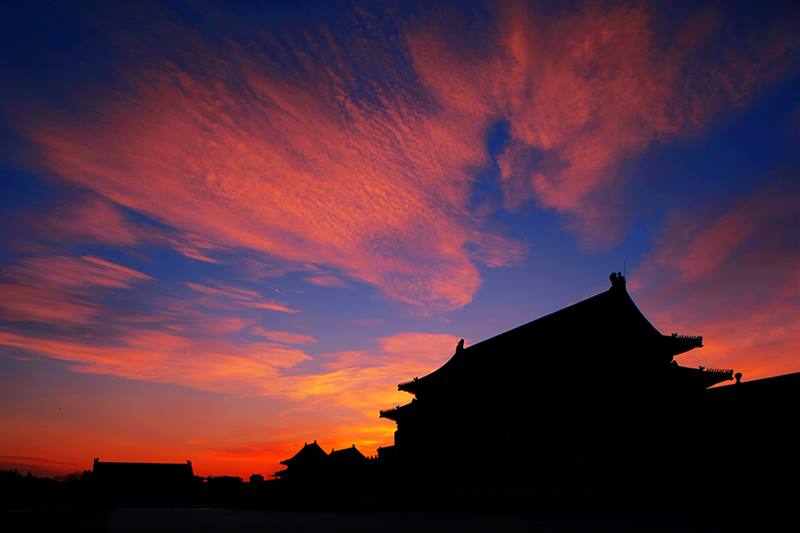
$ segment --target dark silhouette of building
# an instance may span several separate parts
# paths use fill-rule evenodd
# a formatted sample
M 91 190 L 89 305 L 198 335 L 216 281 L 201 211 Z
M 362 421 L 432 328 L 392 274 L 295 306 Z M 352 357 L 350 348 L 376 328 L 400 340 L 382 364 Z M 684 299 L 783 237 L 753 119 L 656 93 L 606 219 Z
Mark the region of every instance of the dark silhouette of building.
M 328 457 L 328 468 L 332 476 L 339 478 L 350 476 L 359 477 L 364 474 L 369 465 L 369 459 L 365 456 L 353 445 L 351 447 L 338 450 L 332 450 Z
M 276 472 L 275 476 L 281 479 L 287 480 L 316 479 L 323 475 L 324 471 L 327 466 L 328 454 L 317 444 L 316 440 L 311 443 L 304 443 L 304 446 L 293 456 L 280 462 L 287 467 L 286 469 Z
M 190 462 L 177 464 L 94 462 L 93 470 L 60 483 L 12 473 L 0 474 L 0 493 L 10 508 L 38 505 L 156 505 L 193 504 L 300 510 L 420 509 L 505 510 L 552 513 L 591 512 L 723 513 L 738 517 L 751 513 L 797 512 L 800 499 L 800 456 L 797 452 L 798 428 L 793 416 L 800 401 L 800 373 L 748 381 L 735 371 L 681 366 L 675 358 L 702 345 L 702 337 L 660 333 L 644 316 L 627 293 L 624 276 L 614 272 L 609 290 L 467 348 L 460 340 L 451 359 L 432 373 L 399 385 L 399 389 L 415 395 L 410 403 L 379 413 L 397 423 L 394 445 L 378 448 L 378 458 L 367 458 L 354 446 L 327 453 L 315 442 L 305 444 L 270 481 L 254 474 L 248 483 L 231 476 L 196 478 Z
M 332 451 L 328 454 L 315 442 L 306 444 L 291 458 L 280 462 L 288 468 L 274 473 L 277 478 L 273 493 L 273 502 L 278 507 L 294 509 L 318 509 L 339 510 L 363 508 L 374 508 L 379 500 L 375 489 L 377 481 L 374 460 L 366 457 L 354 446 Z
M 714 454 L 717 460 L 729 466 L 718 477 L 738 480 L 750 478 L 770 479 L 781 478 L 800 480 L 800 455 L 798 451 L 798 426 L 792 419 L 796 409 L 800 404 L 800 373 L 789 374 L 750 381 L 741 381 L 741 376 L 737 375 L 737 383 L 708 390 L 703 407 L 704 415 L 714 420 L 717 431 L 706 428 L 702 441 L 707 455 Z
M 702 345 L 702 337 L 660 333 L 637 308 L 627 292 L 623 275 L 612 273 L 610 290 L 466 348 L 460 340 L 452 358 L 435 372 L 399 385 L 398 389 L 415 395 L 410 403 L 380 412 L 380 416 L 396 421 L 395 445 L 380 450 L 379 455 L 401 463 L 403 471 L 419 476 L 528 478 L 534 476 L 620 475 L 655 471 L 675 465 L 677 456 L 687 448 L 686 433 L 699 422 L 692 413 L 708 387 L 733 378 L 733 371 L 680 366 L 673 358 Z
M 314 440 L 311 444 L 307 443 L 291 458 L 281 461 L 281 464 L 286 465 L 286 469 L 276 472 L 275 476 L 283 480 L 300 481 L 339 480 L 356 477 L 363 475 L 369 464 L 369 459 L 365 456 L 353 445 L 351 447 L 338 450 L 332 450 L 328 455 Z
M 93 464 L 92 479 L 97 495 L 102 502 L 110 504 L 146 504 L 150 505 L 182 503 L 192 500 L 195 478 L 191 462 L 179 463 L 108 462 L 95 458 Z

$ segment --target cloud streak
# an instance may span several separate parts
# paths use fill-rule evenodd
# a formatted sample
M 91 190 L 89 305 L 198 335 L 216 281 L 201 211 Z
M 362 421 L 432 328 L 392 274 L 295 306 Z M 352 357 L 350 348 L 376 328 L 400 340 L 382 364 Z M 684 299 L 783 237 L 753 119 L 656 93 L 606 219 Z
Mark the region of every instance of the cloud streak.
M 742 199 L 719 213 L 672 213 L 654 249 L 632 276 L 632 286 L 645 309 L 654 309 L 653 319 L 671 330 L 704 335 L 706 347 L 696 353 L 687 354 L 682 360 L 689 363 L 735 368 L 750 378 L 774 375 L 797 369 L 797 347 L 800 343 L 800 280 L 797 267 L 800 262 L 800 213 L 794 200 L 800 190 L 785 180 L 776 180 L 767 188 Z
M 129 288 L 136 284 L 150 281 L 151 277 L 139 271 L 90 255 L 80 257 L 64 256 L 39 256 L 22 258 L 17 264 L 5 269 L 0 281 L 3 297 L 0 301 L 0 317 L 9 321 L 29 321 L 47 324 L 91 324 L 101 309 L 98 291 Z
M 256 291 L 235 287 L 229 285 L 215 286 L 211 286 L 193 282 L 186 282 L 187 287 L 196 292 L 211 297 L 216 300 L 221 300 L 245 307 L 292 314 L 300 311 L 274 301 L 264 299 L 261 294 Z

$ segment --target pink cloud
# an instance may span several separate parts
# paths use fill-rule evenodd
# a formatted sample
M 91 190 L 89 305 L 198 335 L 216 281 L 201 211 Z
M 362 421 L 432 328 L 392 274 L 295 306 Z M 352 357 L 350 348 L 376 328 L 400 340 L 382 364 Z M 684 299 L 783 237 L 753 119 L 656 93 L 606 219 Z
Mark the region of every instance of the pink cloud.
M 716 215 L 675 213 L 668 219 L 662 235 L 655 243 L 654 250 L 631 276 L 631 285 L 637 299 L 657 323 L 669 330 L 704 335 L 705 348 L 683 356 L 683 361 L 710 366 L 733 367 L 752 378 L 800 370 L 796 349 L 800 342 L 800 277 L 797 267 L 800 262 L 799 234 L 800 214 L 795 201 L 799 189 L 784 183 L 773 183 L 771 187 L 741 200 L 726 211 Z
M 151 240 L 150 232 L 130 223 L 117 207 L 107 200 L 96 196 L 87 196 L 82 201 L 67 205 L 58 206 L 47 217 L 26 217 L 26 223 L 32 225 L 39 235 L 50 240 L 69 240 L 83 242 L 109 244 L 120 246 L 133 246 Z
M 300 311 L 280 303 L 264 299 L 259 292 L 228 285 L 210 286 L 192 282 L 187 282 L 186 285 L 192 290 L 210 297 L 233 302 L 244 307 L 267 310 L 292 314 Z
M 627 178 L 619 164 L 638 156 L 655 143 L 695 135 L 724 110 L 743 105 L 761 88 L 793 69 L 800 42 L 789 21 L 797 21 L 797 12 L 784 13 L 766 28 L 738 42 L 747 44 L 738 49 L 721 48 L 719 36 L 727 30 L 724 15 L 711 9 L 699 13 L 676 30 L 666 47 L 658 41 L 656 13 L 646 5 L 582 3 L 575 12 L 551 17 L 521 3 L 499 5 L 496 38 L 488 42 L 489 50 L 472 53 L 451 46 L 439 27 L 424 28 L 408 36 L 416 72 L 443 107 L 442 113 L 467 132 L 484 127 L 493 116 L 509 119 L 511 127 L 509 147 L 498 157 L 507 208 L 517 209 L 533 197 L 540 206 L 560 212 L 585 244 L 609 244 L 617 241 L 626 228 L 621 188 Z
M 187 257 L 193 259 L 203 262 L 217 264 L 222 264 L 222 261 L 214 258 L 210 252 L 220 248 L 197 239 L 193 239 L 185 236 L 182 238 L 176 238 L 170 239 L 172 245 L 175 250 Z
M 472 207 L 473 170 L 487 164 L 486 130 L 495 119 L 510 120 L 510 146 L 497 157 L 507 209 L 516 209 L 534 197 L 540 206 L 560 212 L 585 244 L 613 244 L 626 229 L 621 162 L 636 158 L 655 143 L 696 134 L 723 111 L 745 104 L 762 88 L 782 76 L 795 62 L 798 42 L 795 11 L 782 14 L 732 49 L 719 43 L 727 28 L 724 14 L 709 8 L 669 31 L 669 46 L 664 46 L 655 27 L 664 23 L 651 6 L 583 4 L 571 14 L 546 15 L 519 3 L 495 5 L 494 26 L 478 49 L 450 45 L 452 28 L 434 22 L 416 26 L 406 34 L 411 65 L 421 87 L 398 83 L 366 100 L 351 94 L 358 81 L 352 69 L 304 60 L 292 75 L 255 47 L 239 44 L 223 52 L 180 28 L 172 28 L 193 53 L 175 61 L 166 57 L 117 66 L 125 89 L 92 87 L 94 118 L 75 127 L 75 117 L 50 111 L 18 112 L 19 130 L 40 148 L 42 168 L 194 237 L 174 244 L 181 253 L 201 261 L 218 262 L 215 252 L 233 247 L 267 254 L 299 269 L 318 264 L 334 268 L 344 276 L 379 287 L 389 297 L 430 310 L 452 310 L 468 304 L 482 282 L 476 265 L 504 266 L 519 260 L 526 251 L 517 243 L 486 230 L 485 209 Z M 379 48 L 368 59 L 379 64 L 395 58 Z M 344 57 L 347 53 L 319 35 L 334 56 Z M 313 274 L 308 281 L 331 285 L 334 279 Z M 90 216 L 83 224 L 88 234 L 98 234 Z M 317 36 L 308 34 L 309 46 L 318 46 Z M 132 237 L 119 233 L 121 243 Z
M 282 331 L 272 331 L 259 327 L 252 328 L 252 334 L 263 337 L 268 340 L 284 344 L 303 344 L 316 343 L 317 339 L 312 336 L 292 332 Z
M 306 277 L 305 279 L 311 283 L 324 287 L 334 288 L 338 288 L 345 287 L 346 283 L 340 278 L 332 275 L 324 275 L 320 274 Z
M 197 235 L 215 247 L 237 247 L 267 253 L 289 263 L 331 266 L 346 276 L 376 286 L 392 298 L 431 309 L 448 310 L 468 304 L 481 282 L 475 263 L 488 256 L 492 265 L 507 264 L 520 256 L 508 239 L 487 236 L 481 216 L 468 210 L 472 180 L 467 170 L 487 162 L 484 137 L 478 128 L 464 129 L 447 115 L 422 113 L 418 103 L 403 94 L 385 93 L 375 105 L 348 96 L 349 75 L 312 63 L 303 64 L 302 82 L 288 78 L 283 69 L 255 49 L 242 47 L 223 60 L 242 75 L 235 81 L 196 74 L 213 72 L 206 63 L 220 52 L 194 40 L 193 66 L 182 72 L 171 61 L 151 62 L 148 67 L 128 66 L 120 75 L 131 82 L 125 98 L 96 89 L 97 121 L 84 122 L 76 129 L 69 117 L 48 113 L 25 117 L 23 130 L 41 149 L 43 168 L 183 232 Z M 204 261 L 215 258 L 183 247 L 181 251 Z M 467 249 L 472 241 L 479 241 L 484 252 L 476 255 Z M 332 280 L 316 277 L 311 280 L 330 284 Z
M 45 215 L 24 213 L 19 214 L 23 227 L 31 228 L 36 238 L 54 243 L 95 243 L 125 247 L 133 247 L 139 245 L 154 245 L 169 246 L 185 256 L 199 261 L 217 264 L 223 263 L 212 256 L 214 251 L 219 251 L 220 247 L 206 241 L 188 232 L 178 233 L 165 229 L 157 229 L 151 226 L 132 223 L 116 203 L 97 195 L 86 195 L 71 203 L 61 203 L 49 209 Z M 30 242 L 24 242 L 20 237 L 17 246 L 30 246 Z M 23 238 L 30 238 L 31 234 L 23 234 Z
M 89 255 L 79 257 L 59 256 L 43 256 L 24 258 L 19 261 L 17 265 L 8 269 L 12 276 L 18 279 L 23 279 L 40 286 L 69 289 L 78 287 L 95 286 L 111 288 L 127 288 L 136 282 L 150 280 L 150 276 L 130 268 L 126 267 Z
M 0 301 L 0 317 L 7 321 L 31 321 L 52 324 L 66 323 L 79 324 L 90 324 L 99 309 L 97 305 L 90 301 L 50 288 L 8 283 L 1 283 L 0 290 L 2 297 Z
M 41 256 L 24 258 L 6 269 L 1 285 L 3 297 L 0 301 L 0 315 L 3 319 L 13 321 L 31 321 L 53 324 L 68 323 L 89 325 L 101 310 L 101 306 L 97 303 L 96 293 L 97 289 L 128 289 L 136 283 L 150 281 L 150 277 L 142 272 L 93 256 L 88 255 L 80 257 L 60 256 Z

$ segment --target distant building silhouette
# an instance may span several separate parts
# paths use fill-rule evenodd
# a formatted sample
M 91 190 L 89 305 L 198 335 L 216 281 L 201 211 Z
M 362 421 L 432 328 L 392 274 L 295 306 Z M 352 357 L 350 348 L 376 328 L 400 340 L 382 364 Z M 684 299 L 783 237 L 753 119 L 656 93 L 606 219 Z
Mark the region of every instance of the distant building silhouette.
M 275 473 L 275 476 L 281 479 L 291 481 L 313 481 L 343 479 L 357 477 L 363 475 L 369 463 L 369 459 L 365 456 L 353 445 L 351 447 L 338 450 L 331 450 L 329 455 L 315 442 L 307 443 L 291 458 L 281 461 L 287 468 Z
M 317 444 L 316 440 L 311 443 L 304 443 L 304 446 L 293 456 L 279 462 L 287 467 L 286 469 L 276 472 L 275 476 L 285 480 L 311 479 L 320 477 L 327 466 L 328 454 Z
M 327 453 L 315 442 L 307 443 L 291 458 L 281 461 L 287 468 L 275 473 L 280 490 L 273 493 L 277 507 L 304 509 L 310 508 L 336 510 L 353 509 L 359 506 L 358 502 L 363 502 L 364 494 L 370 494 L 374 506 L 377 495 L 374 490 L 376 480 L 375 460 L 365 457 L 354 445 Z
M 340 476 L 357 475 L 362 474 L 369 464 L 369 459 L 365 456 L 353 445 L 351 447 L 338 450 L 332 450 L 328 457 L 328 468 L 333 476 L 342 477 Z
M 92 476 L 98 494 L 106 503 L 145 504 L 159 504 L 178 503 L 189 501 L 195 478 L 191 463 L 188 459 L 185 463 L 148 463 L 126 462 L 109 462 L 94 458 Z

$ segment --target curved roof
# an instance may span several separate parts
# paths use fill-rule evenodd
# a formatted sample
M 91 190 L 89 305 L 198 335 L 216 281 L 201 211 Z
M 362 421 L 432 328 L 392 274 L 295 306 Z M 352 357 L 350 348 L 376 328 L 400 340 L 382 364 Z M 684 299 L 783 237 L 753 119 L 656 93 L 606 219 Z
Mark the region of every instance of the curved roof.
M 327 457 L 327 453 L 319 446 L 315 440 L 312 444 L 305 443 L 302 449 L 297 452 L 293 457 L 280 461 L 280 463 L 289 466 L 296 464 L 303 464 L 311 462 L 318 462 Z
M 686 337 L 664 336 L 653 326 L 635 304 L 625 289 L 625 279 L 621 274 L 613 273 L 610 278 L 613 285 L 606 291 L 463 349 L 459 349 L 442 367 L 427 375 L 399 385 L 399 389 L 413 393 L 442 380 L 460 369 L 468 367 L 475 368 L 490 364 L 487 358 L 494 354 L 507 352 L 509 347 L 526 349 L 536 347 L 588 343 L 589 338 L 600 342 L 612 340 L 618 345 L 642 347 L 660 357 L 668 359 L 684 350 L 677 347 L 686 344 Z M 695 345 L 700 345 L 699 338 L 695 338 Z

